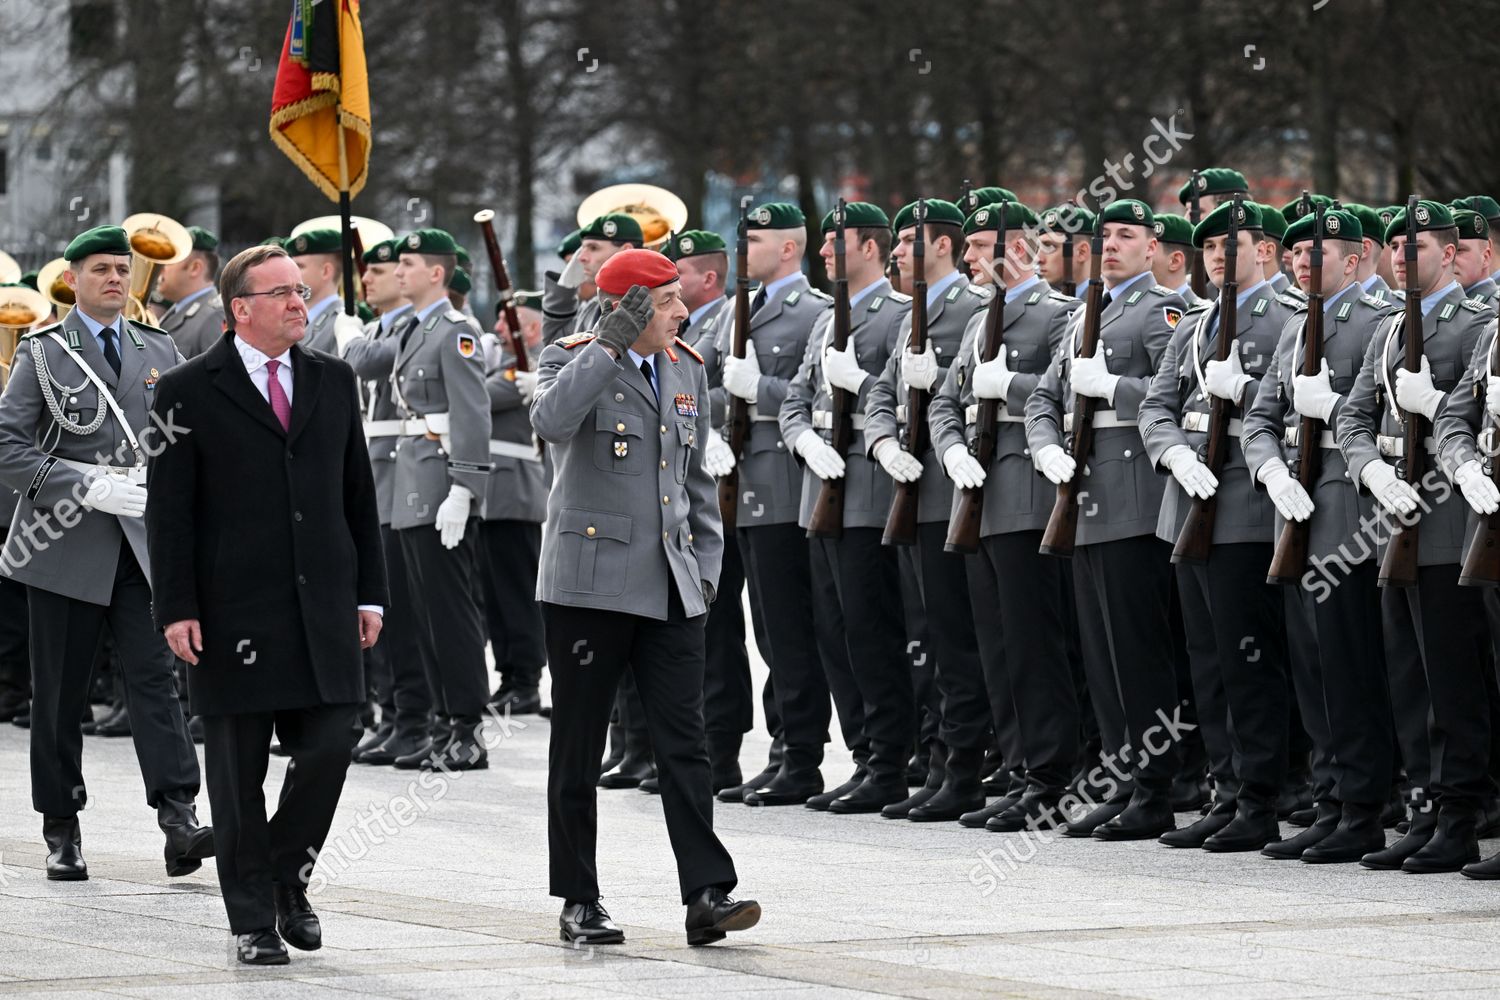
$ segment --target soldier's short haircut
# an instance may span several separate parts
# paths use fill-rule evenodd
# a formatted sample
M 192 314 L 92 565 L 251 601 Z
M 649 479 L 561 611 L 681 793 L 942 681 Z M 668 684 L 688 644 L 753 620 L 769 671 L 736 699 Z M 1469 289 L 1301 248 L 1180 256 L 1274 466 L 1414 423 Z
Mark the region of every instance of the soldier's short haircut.
M 1357 243 L 1349 240 L 1331 239 L 1325 237 L 1324 244 L 1325 258 L 1330 257 L 1341 259 L 1348 256 L 1353 256 L 1363 258 L 1364 254 L 1363 240 Z
M 1456 226 L 1444 229 L 1432 231 L 1434 237 L 1440 247 L 1451 245 L 1457 246 L 1459 239 L 1459 234 Z
M 251 291 L 248 271 L 272 259 L 290 257 L 280 246 L 258 245 L 247 249 L 235 255 L 223 268 L 219 275 L 218 285 L 220 296 L 232 321 L 232 300 L 245 295 Z
M 221 264 L 218 254 L 212 250 L 197 249 L 192 251 L 190 256 L 195 257 L 204 263 L 204 278 L 212 283 L 217 279 Z
M 884 227 L 860 227 L 855 230 L 858 246 L 862 247 L 865 242 L 872 240 L 876 242 L 879 256 L 883 260 L 888 260 L 892 247 L 892 235 L 889 229 Z
M 413 255 L 421 258 L 425 267 L 442 266 L 442 283 L 446 289 L 451 280 L 457 265 L 457 256 L 452 254 L 440 254 L 418 253 Z
M 702 270 L 710 270 L 718 274 L 720 286 L 726 285 L 729 269 L 728 254 L 724 251 L 717 251 L 686 258 L 679 262 L 679 270 L 682 265 L 691 261 L 702 265 Z
M 962 228 L 954 224 L 930 222 L 927 225 L 929 242 L 943 236 L 950 238 L 950 261 L 953 266 L 957 267 L 962 258 L 964 250 L 964 238 Z

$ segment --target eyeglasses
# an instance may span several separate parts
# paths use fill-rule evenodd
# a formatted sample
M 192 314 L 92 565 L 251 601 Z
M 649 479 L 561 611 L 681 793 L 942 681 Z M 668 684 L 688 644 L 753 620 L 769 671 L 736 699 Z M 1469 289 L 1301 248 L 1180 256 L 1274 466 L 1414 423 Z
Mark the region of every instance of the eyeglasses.
M 312 289 L 304 283 L 292 286 L 278 286 L 266 291 L 243 293 L 237 297 L 243 298 L 265 296 L 277 299 L 286 299 L 294 295 L 305 302 L 310 300 Z

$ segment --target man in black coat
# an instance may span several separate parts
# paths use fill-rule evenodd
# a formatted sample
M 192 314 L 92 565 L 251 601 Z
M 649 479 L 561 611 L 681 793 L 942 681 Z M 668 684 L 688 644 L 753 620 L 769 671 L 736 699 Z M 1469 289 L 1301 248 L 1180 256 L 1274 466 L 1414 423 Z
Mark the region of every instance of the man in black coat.
M 157 388 L 156 412 L 181 430 L 150 463 L 155 492 L 146 516 L 156 621 L 176 654 L 188 663 L 192 710 L 204 720 L 207 787 L 217 827 L 216 854 L 221 890 L 242 963 L 283 964 L 289 960 L 282 939 L 305 951 L 320 947 L 322 932 L 306 898 L 307 877 L 331 825 L 350 759 L 352 716 L 364 698 L 361 650 L 376 643 L 387 593 L 374 490 L 352 368 L 332 356 L 304 348 L 307 291 L 294 264 L 280 248 L 261 246 L 242 252 L 225 267 L 220 286 L 232 329 L 206 353 L 164 375 Z M 274 818 L 267 820 L 262 790 L 273 731 L 291 758 Z

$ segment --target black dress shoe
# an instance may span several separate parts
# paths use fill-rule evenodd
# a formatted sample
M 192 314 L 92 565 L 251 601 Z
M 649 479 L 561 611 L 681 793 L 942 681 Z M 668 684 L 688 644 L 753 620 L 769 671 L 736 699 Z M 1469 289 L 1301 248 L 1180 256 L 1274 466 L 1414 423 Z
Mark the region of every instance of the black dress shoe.
M 719 801 L 727 803 L 738 803 L 747 802 L 746 797 L 748 793 L 767 784 L 776 777 L 780 769 L 779 764 L 774 765 L 768 764 L 764 770 L 739 784 L 728 786 L 716 792 L 716 797 Z
M 180 877 L 199 870 L 202 860 L 214 857 L 214 838 L 212 828 L 199 825 L 192 801 L 175 795 L 164 795 L 158 802 L 158 823 L 165 836 L 164 855 L 168 877 Z
M 958 820 L 962 815 L 984 806 L 985 798 L 979 778 L 979 772 L 982 762 L 982 751 L 978 748 L 949 747 L 942 773 L 942 780 L 935 794 L 912 806 L 906 816 L 912 822 L 937 822 Z
M 1064 820 L 1060 805 L 1064 794 L 1059 789 L 1032 788 L 1017 802 L 993 816 L 984 825 L 985 829 L 992 832 L 1019 832 L 1027 829 L 1036 830 L 1057 828 Z
M 1461 869 L 1461 873 L 1466 877 L 1477 880 L 1493 880 L 1500 879 L 1500 853 L 1487 859 L 1466 865 Z
M 656 768 L 649 758 L 642 756 L 634 757 L 627 755 L 616 769 L 601 775 L 597 783 L 599 788 L 608 789 L 625 789 L 637 787 L 644 778 L 655 776 Z
M 842 815 L 875 813 L 880 811 L 886 806 L 903 800 L 906 796 L 907 788 L 898 776 L 894 782 L 880 782 L 870 775 L 854 789 L 834 799 L 828 806 L 828 812 Z
M 638 786 L 639 790 L 647 794 L 660 795 L 660 781 L 658 773 L 653 775 L 642 780 Z
M 778 773 L 760 787 L 744 793 L 743 802 L 749 806 L 782 806 L 806 803 L 810 798 L 823 792 L 824 786 L 821 772 L 816 770 L 800 775 L 783 771 Z
M 1380 816 L 1380 821 L 1383 828 L 1388 829 L 1396 827 L 1406 816 L 1406 805 L 1399 788 L 1393 788 L 1390 796 L 1384 804 Z
M 1013 784 L 1007 786 L 1006 793 L 991 803 L 960 815 L 958 821 L 961 826 L 968 828 L 986 828 L 989 821 L 1017 805 L 1025 795 L 1026 787 L 1025 783 Z
M 1286 820 L 1299 810 L 1310 809 L 1313 803 L 1311 785 L 1304 780 L 1285 784 L 1278 794 L 1276 802 L 1276 812 L 1278 820 Z
M 936 795 L 939 785 L 931 783 L 930 777 L 929 782 L 898 801 L 887 805 L 881 808 L 880 812 L 883 818 L 890 819 L 904 819 L 908 817 L 913 808 L 920 806 Z
M 1119 815 L 1097 826 L 1092 833 L 1093 838 L 1106 841 L 1125 841 L 1154 839 L 1175 827 L 1175 820 L 1170 804 L 1164 795 L 1151 796 L 1138 792 Z
M 1314 805 L 1293 810 L 1285 817 L 1285 821 L 1292 826 L 1302 828 L 1310 828 L 1320 815 L 1315 803 Z
M 734 901 L 723 889 L 708 887 L 689 898 L 685 924 L 687 941 L 690 946 L 699 946 L 722 940 L 727 932 L 747 930 L 758 924 L 761 913 L 759 903 L 753 900 Z
M 822 811 L 829 811 L 832 802 L 850 793 L 860 786 L 868 776 L 868 772 L 864 765 L 857 765 L 855 771 L 849 780 L 831 790 L 825 791 L 817 795 L 810 796 L 804 804 L 806 808 Z
M 1427 803 L 1425 811 L 1419 807 L 1411 809 L 1407 832 L 1393 844 L 1380 850 L 1369 853 L 1360 859 L 1361 866 L 1373 870 L 1400 870 L 1405 861 L 1424 847 L 1433 836 L 1437 826 L 1437 810 L 1432 804 Z
M 1500 799 L 1490 798 L 1483 801 L 1476 809 L 1476 836 L 1480 839 L 1488 839 L 1500 835 Z
M 476 722 L 457 723 L 454 728 L 454 738 L 441 751 L 434 753 L 418 765 L 423 770 L 467 771 L 488 769 L 487 750 L 478 734 L 481 725 Z
M 623 943 L 625 939 L 623 931 L 615 925 L 599 900 L 577 902 L 569 901 L 564 905 L 559 918 L 560 930 L 560 940 L 571 943 L 581 943 L 591 945 L 616 944 Z
M 357 743 L 352 752 L 352 760 L 359 763 L 363 754 L 389 740 L 395 732 L 394 720 L 381 723 L 374 731 L 367 734 Z
M 285 942 L 300 950 L 309 951 L 318 950 L 322 945 L 320 921 L 310 905 L 305 892 L 300 886 L 285 886 L 277 882 L 273 887 L 277 921 L 277 929 Z
M 274 929 L 268 928 L 259 931 L 236 935 L 237 958 L 240 963 L 251 965 L 287 965 L 290 960 L 285 945 Z
M 65 817 L 43 816 L 43 834 L 48 850 L 46 862 L 46 876 L 48 880 L 63 881 L 87 880 L 88 876 L 87 867 L 81 851 L 81 832 L 77 815 Z
M 524 715 L 539 714 L 542 708 L 542 703 L 538 688 L 534 686 L 512 688 L 502 697 L 498 696 L 489 702 L 499 711 L 504 712 L 507 706 L 511 715 Z
M 1268 844 L 1261 852 L 1263 856 L 1277 860 L 1298 860 L 1305 850 L 1315 845 L 1332 833 L 1337 826 L 1342 814 L 1342 809 L 1338 801 L 1326 800 L 1315 804 L 1316 817 L 1303 832 L 1291 838 Z
M 427 740 L 424 734 L 418 734 L 412 737 L 407 752 L 398 754 L 391 758 L 390 765 L 397 769 L 405 770 L 423 768 L 442 748 Z M 374 763 L 377 761 L 367 759 L 361 763 Z
M 0 723 L 12 721 L 17 714 L 29 710 L 29 697 L 22 693 L 13 689 L 7 689 L 0 693 Z
M 1302 852 L 1301 861 L 1311 864 L 1358 862 L 1367 854 L 1385 847 L 1385 836 L 1382 822 L 1383 804 L 1370 804 L 1344 803 L 1339 823 L 1329 835 Z
M 907 786 L 913 788 L 925 785 L 930 771 L 930 760 L 929 753 L 923 748 L 912 755 L 907 763 L 905 775 Z
M 385 740 L 362 751 L 356 751 L 353 759 L 355 763 L 377 766 L 393 766 L 398 759 L 416 755 L 415 767 L 420 764 L 420 760 L 431 754 L 432 746 L 427 736 L 426 729 L 422 728 L 403 731 L 394 729 Z
M 31 715 L 30 703 L 28 702 L 25 706 L 18 710 L 16 714 L 10 720 L 12 725 L 24 729 L 30 729 Z
M 1066 821 L 1061 828 L 1062 835 L 1072 838 L 1082 838 L 1089 837 L 1100 827 L 1107 822 L 1119 816 L 1127 806 L 1128 800 L 1122 799 L 1115 801 L 1110 801 L 1096 807 L 1079 819 Z
M 1436 829 L 1429 842 L 1405 860 L 1401 867 L 1403 872 L 1415 874 L 1429 874 L 1461 871 L 1465 866 L 1479 861 L 1478 839 L 1476 835 L 1476 820 L 1471 807 L 1450 807 L 1440 810 Z
M 1174 780 L 1168 794 L 1170 807 L 1173 812 L 1195 812 L 1211 802 L 1212 797 L 1207 777 L 1205 773 L 1179 774 Z
M 1162 845 L 1175 848 L 1201 848 L 1206 840 L 1229 825 L 1234 819 L 1236 807 L 1236 800 L 1222 800 L 1213 804 L 1209 812 L 1200 819 L 1186 827 L 1174 829 L 1163 833 L 1158 839 Z
M 1252 801 L 1242 798 L 1237 801 L 1235 814 L 1231 822 L 1222 829 L 1208 837 L 1202 844 L 1203 849 L 1215 853 L 1224 853 L 1258 851 L 1281 839 L 1273 801 Z

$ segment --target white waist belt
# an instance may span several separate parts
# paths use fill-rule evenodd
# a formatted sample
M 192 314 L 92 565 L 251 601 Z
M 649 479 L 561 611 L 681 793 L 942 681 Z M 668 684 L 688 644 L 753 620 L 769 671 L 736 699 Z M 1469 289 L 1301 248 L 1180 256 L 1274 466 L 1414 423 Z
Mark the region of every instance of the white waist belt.
M 146 466 L 122 467 L 89 463 L 61 458 L 56 458 L 57 462 L 84 474 L 103 475 L 113 474 L 125 476 L 133 483 L 143 486 L 146 482 Z
M 1092 423 L 1093 429 L 1097 430 L 1124 427 L 1136 427 L 1137 423 L 1134 419 L 1128 420 L 1119 417 L 1116 410 L 1110 409 L 1099 409 L 1094 412 Z M 1064 413 L 1064 432 L 1070 432 L 1073 428 L 1073 413 Z
M 972 425 L 976 423 L 978 418 L 979 404 L 971 404 L 965 407 L 964 416 L 966 425 Z M 1006 409 L 1001 409 L 997 415 L 997 421 L 1006 422 L 1025 423 L 1024 416 L 1010 414 Z
M 493 456 L 498 456 L 514 458 L 526 461 L 538 462 L 542 461 L 540 450 L 534 442 L 529 444 L 511 441 L 491 439 L 489 443 L 489 453 Z
M 1287 446 L 1294 447 L 1299 446 L 1300 432 L 1300 427 L 1292 427 L 1285 430 L 1283 439 Z M 1330 431 L 1324 430 L 1319 436 L 1318 447 L 1329 449 L 1337 449 L 1337 444 L 1334 436 Z
M 812 414 L 812 424 L 815 429 L 832 429 L 832 412 L 815 410 Z M 861 414 L 851 414 L 852 429 L 861 430 L 865 427 L 865 416 Z
M 1183 413 L 1181 428 L 1186 431 L 1195 432 L 1207 432 L 1210 428 L 1210 422 L 1211 414 L 1199 411 Z M 1228 433 L 1234 437 L 1240 437 L 1242 430 L 1242 420 L 1238 418 L 1231 418 L 1228 423 Z
M 1377 439 L 1378 450 L 1383 457 L 1404 457 L 1405 451 L 1405 436 L 1379 435 Z M 1423 448 L 1430 455 L 1437 453 L 1435 439 L 1431 436 L 1426 436 L 1422 442 Z
M 404 421 L 397 419 L 390 419 L 386 420 L 365 421 L 363 425 L 364 433 L 367 439 L 386 437 L 400 436 L 403 432 Z

